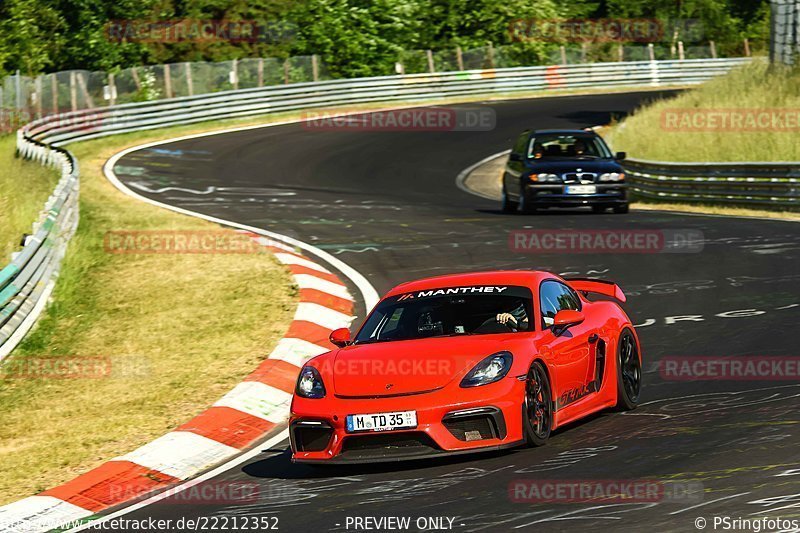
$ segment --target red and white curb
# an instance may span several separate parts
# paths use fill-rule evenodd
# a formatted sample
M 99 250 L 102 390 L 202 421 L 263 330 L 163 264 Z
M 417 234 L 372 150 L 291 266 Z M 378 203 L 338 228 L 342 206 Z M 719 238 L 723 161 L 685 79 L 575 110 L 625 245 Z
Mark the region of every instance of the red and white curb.
M 133 451 L 112 460 L 62 485 L 10 504 L 0 507 L 0 530 L 7 532 L 43 532 L 93 515 L 108 508 L 143 496 L 153 491 L 174 485 L 233 458 L 288 420 L 291 399 L 299 369 L 306 360 L 333 348 L 327 339 L 331 329 L 349 326 L 353 318 L 353 299 L 346 287 L 337 276 L 318 263 L 296 252 L 293 247 L 258 234 L 246 232 L 257 242 L 273 252 L 276 258 L 290 270 L 300 293 L 298 306 L 287 333 L 261 365 L 206 411 L 167 434 Z

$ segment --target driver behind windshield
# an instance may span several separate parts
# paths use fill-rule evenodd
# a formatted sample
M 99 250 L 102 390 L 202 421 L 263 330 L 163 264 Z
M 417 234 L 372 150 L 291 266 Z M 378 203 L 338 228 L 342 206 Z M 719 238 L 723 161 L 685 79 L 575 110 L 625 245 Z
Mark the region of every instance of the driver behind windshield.
M 510 326 L 511 327 L 516 330 L 524 330 L 528 328 L 528 319 L 524 304 L 523 302 L 520 302 L 518 306 L 506 312 L 500 313 L 495 316 L 498 323 Z

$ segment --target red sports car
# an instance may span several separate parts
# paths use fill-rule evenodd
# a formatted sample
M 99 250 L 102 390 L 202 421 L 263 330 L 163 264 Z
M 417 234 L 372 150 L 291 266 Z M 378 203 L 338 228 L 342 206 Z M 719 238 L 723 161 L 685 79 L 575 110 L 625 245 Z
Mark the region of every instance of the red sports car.
M 352 339 L 347 329 L 334 330 L 329 338 L 339 348 L 309 360 L 300 372 L 291 408 L 290 438 L 294 462 L 343 463 L 394 461 L 544 443 L 554 429 L 606 408 L 633 409 L 639 401 L 641 378 L 641 353 L 638 338 L 629 318 L 619 305 L 626 297 L 615 283 L 590 279 L 566 279 L 541 271 L 501 271 L 441 276 L 397 285 L 381 300 Z

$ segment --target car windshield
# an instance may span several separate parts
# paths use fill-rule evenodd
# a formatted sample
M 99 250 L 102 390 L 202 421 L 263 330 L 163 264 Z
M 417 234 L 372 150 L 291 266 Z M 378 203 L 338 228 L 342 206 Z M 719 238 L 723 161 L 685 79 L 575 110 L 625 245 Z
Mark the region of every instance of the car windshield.
M 546 134 L 537 135 L 530 140 L 527 157 L 531 159 L 574 158 L 586 159 L 597 158 L 611 158 L 611 153 L 600 137 L 592 134 Z
M 531 330 L 532 298 L 529 288 L 518 286 L 467 286 L 416 291 L 385 298 L 370 315 L 356 336 L 355 342 L 359 344 L 377 342 L 417 339 L 433 337 L 516 332 Z

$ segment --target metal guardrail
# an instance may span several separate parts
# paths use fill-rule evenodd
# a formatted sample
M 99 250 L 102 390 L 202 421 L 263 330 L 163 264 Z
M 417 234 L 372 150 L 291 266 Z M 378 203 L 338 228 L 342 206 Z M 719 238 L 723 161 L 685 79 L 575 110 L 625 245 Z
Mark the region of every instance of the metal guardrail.
M 482 70 L 328 81 L 222 92 L 196 96 L 114 106 L 98 111 L 80 111 L 46 117 L 32 122 L 18 131 L 17 149 L 21 156 L 62 167 L 62 178 L 45 208 L 45 213 L 23 249 L 0 274 L 0 360 L 16 346 L 43 308 L 52 289 L 67 242 L 76 229 L 78 217 L 78 169 L 74 158 L 59 146 L 110 135 L 207 121 L 327 107 L 337 107 L 375 102 L 422 102 L 435 99 L 475 95 L 502 95 L 551 89 L 601 88 L 610 87 L 654 87 L 697 84 L 747 62 L 749 58 L 731 59 L 605 63 Z
M 630 188 L 635 194 L 644 198 L 675 201 L 739 205 L 763 205 L 796 208 L 800 205 L 800 162 L 752 163 L 681 163 L 628 159 L 623 162 Z
M 26 237 L 23 249 L 15 254 L 11 262 L 0 271 L 0 361 L 19 343 L 33 324 L 52 291 L 68 241 L 76 230 L 78 221 L 78 166 L 73 156 L 65 150 L 48 146 L 27 138 L 20 129 L 18 133 L 17 147 L 19 155 L 61 169 L 61 177 L 53 193 L 46 203 L 39 220 L 34 224 L 33 233 Z
M 353 105 L 374 102 L 419 101 L 482 94 L 497 95 L 553 89 L 686 85 L 700 83 L 747 62 L 748 58 L 729 59 L 608 63 L 517 68 L 378 77 L 349 80 L 338 80 L 232 91 L 143 103 L 124 104 L 97 111 L 79 111 L 36 120 L 23 129 L 29 137 L 56 145 L 114 134 L 204 121 L 325 107 Z

